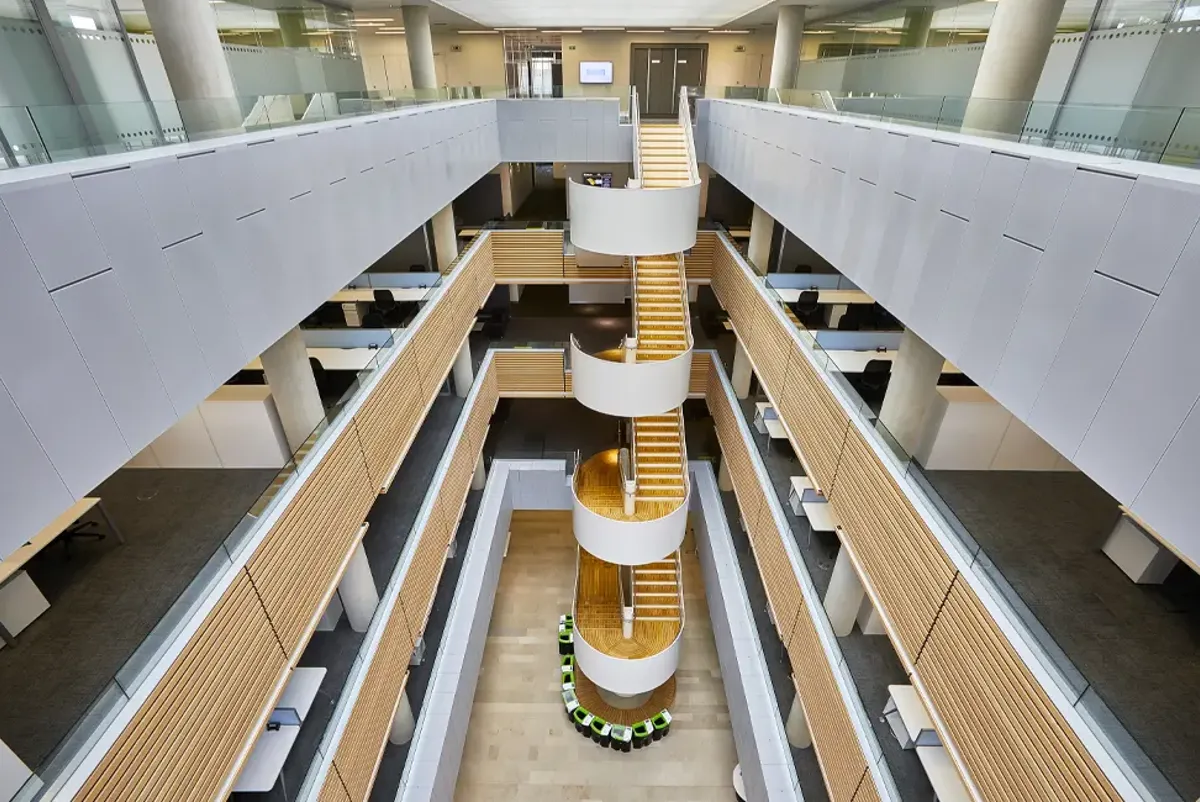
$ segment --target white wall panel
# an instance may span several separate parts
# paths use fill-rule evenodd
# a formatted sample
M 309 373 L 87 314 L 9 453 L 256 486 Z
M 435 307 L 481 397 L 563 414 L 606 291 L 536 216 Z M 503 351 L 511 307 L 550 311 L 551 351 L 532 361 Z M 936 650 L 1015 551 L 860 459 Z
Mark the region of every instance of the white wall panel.
M 1196 343 L 1200 341 L 1200 317 L 1196 310 L 1196 299 L 1200 297 L 1200 235 L 1193 235 L 1156 302 L 1074 457 L 1075 463 L 1115 497 L 1131 500 L 1142 488 L 1200 396 L 1200 372 L 1191 368 Z
M 962 144 L 957 147 L 954 154 L 954 161 L 947 180 L 941 204 L 941 209 L 964 220 L 972 220 L 975 204 L 991 154 L 988 149 L 974 145 Z
M 182 166 L 187 159 L 164 158 L 147 161 L 132 165 L 132 171 L 149 213 L 148 219 L 152 229 L 157 235 L 159 248 L 164 248 L 188 238 L 200 234 L 202 230 L 201 220 L 187 188 Z
M 1108 275 L 1152 292 L 1161 292 L 1200 217 L 1200 187 L 1146 177 L 1137 179 L 1124 210 L 1112 234 L 1097 270 Z
M 954 362 L 980 385 L 990 388 L 990 381 L 1000 361 L 1012 332 L 1015 321 L 1042 253 L 1038 250 L 1005 235 L 998 245 L 979 300 L 972 314 L 963 349 Z
M 0 187 L 0 196 L 46 288 L 51 290 L 106 269 L 108 264 L 93 227 L 71 179 L 65 176 L 53 177 Z
M 964 220 L 944 212 L 939 212 L 932 228 L 927 253 L 913 292 L 910 319 L 913 330 L 928 341 L 933 335 L 926 333 L 932 321 L 936 321 L 946 302 L 947 290 L 954 278 L 962 243 L 969 224 Z
M 212 388 L 214 381 L 210 375 L 163 254 L 155 228 L 145 225 L 151 211 L 143 199 L 134 171 L 123 169 L 77 178 L 75 182 L 113 268 L 112 273 L 128 301 L 133 319 L 153 359 L 155 367 L 175 410 L 180 413 L 199 403 Z
M 1006 235 L 1033 247 L 1044 249 L 1073 177 L 1074 166 L 1069 163 L 1035 157 L 1030 162 L 1008 220 L 1005 230 Z
M 991 387 L 992 394 L 1016 415 L 1023 416 L 1029 412 L 1097 264 L 1134 183 L 1132 179 L 1084 170 L 1077 170 L 1058 218 L 1016 321 L 1006 350 Z
M 1070 459 L 1075 453 L 1150 311 L 1155 299 L 1151 294 L 1096 274 L 1090 282 L 1034 405 L 1026 419 L 1030 426 L 1060 452 Z
M 109 271 L 58 290 L 51 295 L 126 442 L 139 444 L 151 441 L 174 422 L 177 416 L 115 274 Z
M 1145 485 L 1133 501 L 1132 509 L 1178 550 L 1192 557 L 1200 553 L 1200 529 L 1195 525 L 1197 513 L 1200 508 L 1195 490 L 1195 478 L 1200 472 L 1200 414 L 1194 406 L 1183 425 L 1174 436 L 1162 458 L 1155 467 Z

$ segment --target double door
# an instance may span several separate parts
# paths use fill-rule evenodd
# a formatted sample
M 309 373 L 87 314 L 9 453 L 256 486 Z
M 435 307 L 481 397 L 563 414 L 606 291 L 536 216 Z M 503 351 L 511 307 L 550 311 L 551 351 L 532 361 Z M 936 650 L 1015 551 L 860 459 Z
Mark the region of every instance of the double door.
M 707 45 L 701 44 L 683 45 L 633 45 L 631 55 L 631 76 L 638 93 L 640 114 L 644 117 L 675 117 L 678 113 L 680 87 L 694 87 L 703 85 L 706 67 Z

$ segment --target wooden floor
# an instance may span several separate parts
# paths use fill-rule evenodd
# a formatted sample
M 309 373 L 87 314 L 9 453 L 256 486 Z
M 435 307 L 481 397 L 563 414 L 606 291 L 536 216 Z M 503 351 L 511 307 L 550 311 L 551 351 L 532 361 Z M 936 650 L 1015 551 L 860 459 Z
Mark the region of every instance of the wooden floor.
M 683 554 L 689 616 L 683 643 L 670 736 L 649 748 L 625 754 L 602 748 L 578 735 L 566 718 L 558 691 L 557 618 L 571 609 L 577 546 L 571 532 L 571 512 L 515 512 L 510 527 L 511 539 L 502 570 L 469 723 L 455 797 L 458 802 L 729 802 L 733 797 L 729 778 L 737 761 L 717 655 L 706 608 L 700 568 L 694 554 Z
M 602 699 L 594 683 L 577 668 L 575 672 L 576 692 L 581 705 L 589 711 L 611 723 L 629 725 L 652 717 L 664 709 L 670 710 L 675 701 L 676 691 L 676 680 L 673 676 L 665 683 L 653 691 L 649 699 L 639 707 L 627 710 L 613 707 Z
M 582 637 L 593 647 L 609 656 L 628 659 L 639 659 L 653 656 L 667 649 L 678 637 L 682 623 L 678 618 L 635 618 L 632 638 L 623 638 L 618 566 L 599 559 L 581 548 L 579 552 L 579 576 L 575 623 L 578 635 Z
M 628 517 L 624 511 L 624 502 L 620 482 L 620 472 L 617 449 L 610 449 L 596 454 L 580 465 L 576 481 L 576 492 L 581 502 L 594 512 L 614 520 L 629 522 L 656 520 L 676 510 L 683 502 L 682 498 L 659 501 L 638 499 L 635 503 L 634 514 Z
M 682 270 L 679 255 L 638 257 L 635 262 L 636 304 L 635 311 L 638 337 L 637 362 L 670 360 L 689 349 L 690 322 L 685 314 L 683 300 L 686 289 L 683 284 Z

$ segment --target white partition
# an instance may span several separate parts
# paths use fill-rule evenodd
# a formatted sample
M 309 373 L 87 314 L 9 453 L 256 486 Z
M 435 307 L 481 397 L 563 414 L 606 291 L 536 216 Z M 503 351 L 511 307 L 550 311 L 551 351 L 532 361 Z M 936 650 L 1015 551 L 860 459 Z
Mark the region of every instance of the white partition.
M 575 660 L 582 673 L 600 687 L 614 693 L 624 695 L 635 695 L 652 691 L 667 681 L 677 671 L 682 640 L 682 629 L 671 645 L 661 652 L 650 657 L 638 659 L 631 659 L 612 657 L 591 646 L 582 636 L 581 632 L 577 627 L 574 638 Z
M 573 516 L 573 528 L 576 539 L 580 546 L 601 560 L 622 565 L 640 565 L 664 559 L 678 549 L 683 542 L 687 526 L 687 499 L 674 511 L 660 518 L 648 521 L 619 521 L 593 512 L 575 495 L 572 487 L 574 497 Z
M 637 363 L 616 362 L 599 358 L 585 353 L 573 339 L 571 346 L 572 389 L 576 400 L 591 409 L 616 417 L 635 417 L 663 414 L 680 406 L 688 395 L 692 353 L 691 349 L 669 360 Z
M 572 243 L 579 247 L 597 253 L 642 256 L 678 253 L 695 246 L 699 211 L 700 183 L 669 189 L 640 189 L 595 187 L 577 183 L 568 180 L 568 201 Z

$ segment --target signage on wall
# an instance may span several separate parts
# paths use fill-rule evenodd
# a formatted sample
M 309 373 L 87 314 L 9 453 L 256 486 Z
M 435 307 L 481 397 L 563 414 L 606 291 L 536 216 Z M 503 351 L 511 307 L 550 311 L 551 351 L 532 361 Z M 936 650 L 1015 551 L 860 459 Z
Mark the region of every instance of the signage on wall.
M 589 186 L 611 188 L 612 184 L 612 172 L 584 172 L 582 175 L 583 184 Z
M 581 84 L 611 84 L 613 80 L 613 62 L 609 61 L 605 62 L 581 61 L 579 66 L 580 70 L 580 76 L 579 80 Z

